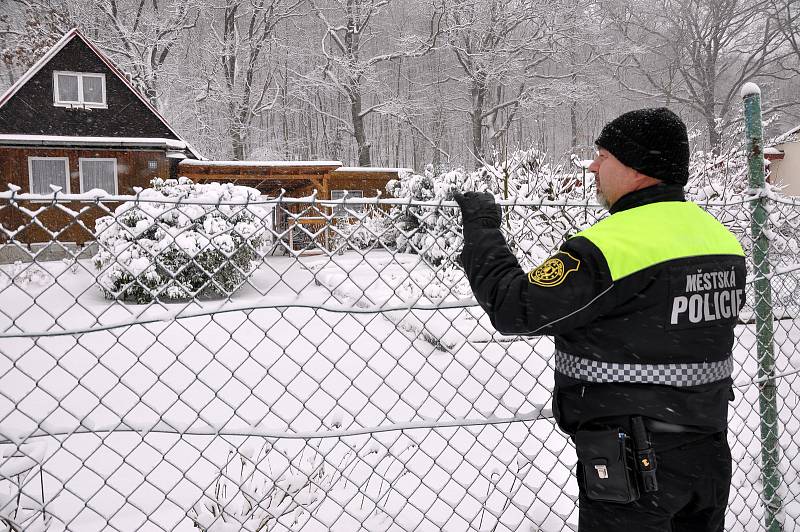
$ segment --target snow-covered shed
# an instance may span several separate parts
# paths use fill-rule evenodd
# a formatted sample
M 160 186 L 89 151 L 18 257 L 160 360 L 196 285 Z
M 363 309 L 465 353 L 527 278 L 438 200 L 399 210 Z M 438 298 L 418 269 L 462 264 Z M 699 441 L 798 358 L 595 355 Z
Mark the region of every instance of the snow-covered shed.
M 287 196 L 294 197 L 310 196 L 316 189 L 318 199 L 337 199 L 346 189 L 350 197 L 374 197 L 378 190 L 384 192 L 386 183 L 392 179 L 398 179 L 401 174 L 411 170 L 404 168 L 351 167 L 344 167 L 340 161 L 214 161 L 185 159 L 178 164 L 179 175 L 187 177 L 196 182 L 227 181 L 256 188 L 268 196 L 277 196 L 283 190 Z
M 65 193 L 78 194 L 99 188 L 111 194 L 129 194 L 135 186 L 146 187 L 153 177 L 169 178 L 177 176 L 177 165 L 180 160 L 203 158 L 167 122 L 149 101 L 137 91 L 126 77 L 102 51 L 76 28 L 67 33 L 38 61 L 0 97 L 0 190 L 7 190 L 9 184 L 19 187 L 21 193 L 52 193 L 51 185 L 59 187 Z M 36 217 L 52 231 L 67 227 L 59 236 L 60 241 L 84 242 L 92 237 L 76 223 L 69 226 L 70 219 L 56 208 L 49 208 Z M 27 227 L 14 238 L 26 243 L 47 241 L 51 237 L 30 223 L 31 219 L 17 210 L 4 209 L 0 221 L 6 227 Z M 96 217 L 102 212 L 82 214 L 81 221 L 92 228 Z
M 778 186 L 783 186 L 782 192 L 787 195 L 800 196 L 800 125 L 775 138 L 774 142 L 764 149 L 764 155 L 770 164 L 770 182 Z
M 316 193 L 316 199 L 341 199 L 347 191 L 348 198 L 368 198 L 377 196 L 379 191 L 385 195 L 385 187 L 389 180 L 398 179 L 402 173 L 412 171 L 406 168 L 344 167 L 340 161 L 214 161 L 185 159 L 178 164 L 178 174 L 198 183 L 218 181 L 235 183 L 255 188 L 266 196 L 277 197 L 283 191 L 287 197 L 306 197 Z M 327 223 L 321 213 L 330 214 L 330 210 L 320 207 L 320 212 L 316 213 L 307 209 L 307 205 L 286 205 L 276 212 L 275 226 L 279 230 L 294 222 L 287 219 L 284 211 L 293 211 L 305 214 L 296 220 L 312 231 L 322 230 Z M 352 210 L 361 210 L 361 206 L 353 205 Z

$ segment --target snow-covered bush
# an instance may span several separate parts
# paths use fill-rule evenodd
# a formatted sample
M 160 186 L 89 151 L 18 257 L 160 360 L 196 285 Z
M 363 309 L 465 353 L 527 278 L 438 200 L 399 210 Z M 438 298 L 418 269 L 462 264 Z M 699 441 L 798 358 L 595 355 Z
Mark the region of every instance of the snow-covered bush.
M 261 249 L 269 235 L 267 229 L 271 223 L 270 210 L 265 206 L 248 204 L 261 196 L 256 189 L 225 183 L 194 184 L 190 179 L 164 180 L 157 178 L 151 182 L 151 188 L 140 191 L 137 201 L 128 201 L 116 208 L 114 214 L 97 219 L 95 232 L 99 249 L 92 260 L 99 271 L 98 281 L 106 298 L 146 303 L 155 300 L 178 300 L 202 296 L 227 296 L 234 292 L 252 271 Z
M 370 207 L 364 214 L 360 214 L 357 218 L 342 217 L 333 222 L 335 227 L 333 249 L 343 252 L 348 249 L 365 250 L 379 248 L 396 249 L 396 232 L 391 220 L 383 210 Z
M 390 216 L 395 226 L 394 240 L 397 252 L 419 254 L 432 266 L 439 266 L 452 261 L 463 240 L 460 231 L 455 231 L 460 219 L 458 209 L 433 205 L 398 205 L 391 209 Z M 470 176 L 462 170 L 453 170 L 440 175 L 435 175 L 433 165 L 428 164 L 422 174 L 405 174 L 398 180 L 390 180 L 386 186 L 387 193 L 397 198 L 429 203 L 439 203 L 452 200 L 454 191 L 473 189 L 465 183 Z
M 747 155 L 745 151 L 743 126 L 731 129 L 721 140 L 720 145 L 715 151 L 694 150 L 691 154 L 689 172 L 689 180 L 685 189 L 687 198 L 702 204 L 709 201 L 740 201 L 747 192 L 748 184 L 748 174 Z M 691 130 L 689 134 L 691 142 L 703 132 Z
M 596 205 L 594 177 L 578 159 L 561 164 L 536 149 L 513 152 L 507 160 L 485 165 L 472 173 L 457 169 L 437 175 L 430 164 L 422 174 L 411 174 L 389 182 L 386 189 L 393 197 L 427 202 L 432 205 L 398 205 L 390 212 L 397 228 L 397 251 L 420 254 L 430 266 L 443 270 L 453 267 L 462 245 L 460 212 L 456 209 L 436 206 L 437 202 L 451 200 L 454 190 L 490 191 L 498 198 L 527 204 L 505 208 L 502 229 L 510 246 L 524 269 L 534 267 L 555 251 L 562 242 L 607 214 Z M 716 152 L 693 151 L 690 163 L 690 178 L 686 190 L 687 199 L 699 203 L 737 235 L 747 250 L 751 247 L 749 190 L 743 132 L 739 129 L 728 134 Z M 798 264 L 800 218 L 781 202 L 772 202 L 771 223 L 771 255 L 776 265 Z M 768 194 L 780 194 L 773 187 Z
M 602 210 L 588 205 L 595 203 L 593 174 L 586 172 L 572 161 L 561 163 L 553 160 L 549 155 L 534 148 L 512 153 L 506 161 L 484 167 L 483 171 L 492 176 L 499 197 L 528 204 L 505 208 L 504 227 L 510 248 L 514 251 L 522 267 L 526 269 L 536 266 L 556 251 L 564 240 L 592 224 L 603 214 Z M 545 205 L 552 201 L 557 205 Z
M 584 173 L 574 167 L 554 164 L 540 151 L 532 149 L 513 153 L 508 160 L 495 164 L 488 164 L 472 173 L 457 169 L 437 175 L 432 165 L 428 165 L 422 174 L 410 174 L 388 183 L 386 189 L 393 197 L 433 203 L 452 200 L 454 191 L 489 191 L 497 198 L 537 204 L 546 201 L 562 201 L 576 203 L 587 200 L 593 202 L 594 192 L 584 191 Z M 527 206 L 505 207 L 502 228 L 512 249 L 524 267 L 533 266 L 551 254 L 566 237 L 593 223 L 601 212 L 584 206 Z M 456 258 L 463 242 L 460 230 L 462 223 L 460 210 L 434 205 L 400 205 L 393 208 L 391 214 L 397 227 L 397 251 L 420 254 L 431 265 L 446 269 L 455 265 Z

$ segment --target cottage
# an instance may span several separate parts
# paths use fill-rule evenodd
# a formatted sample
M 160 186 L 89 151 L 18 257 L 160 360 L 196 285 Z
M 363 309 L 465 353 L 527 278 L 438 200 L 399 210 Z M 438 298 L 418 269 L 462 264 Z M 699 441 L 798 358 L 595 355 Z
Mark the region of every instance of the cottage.
M 0 97 L 0 190 L 18 186 L 20 193 L 47 194 L 96 194 L 98 189 L 112 195 L 133 193 L 134 187 L 147 187 L 154 176 L 164 179 L 185 176 L 197 182 L 212 181 L 233 182 L 257 188 L 266 195 L 309 196 L 317 189 L 317 199 L 339 199 L 347 190 L 349 197 L 372 197 L 404 169 L 382 168 L 346 168 L 338 161 L 207 161 L 180 136 L 102 51 L 77 29 L 72 29 Z M 84 203 L 56 205 L 51 202 L 0 202 L 0 243 L 12 241 L 28 245 L 55 242 L 62 246 L 72 242 L 80 246 L 94 239 L 91 232 L 98 217 L 106 214 L 115 204 L 95 205 Z M 320 217 L 304 216 L 275 221 L 278 228 L 283 223 L 301 223 L 311 227 L 320 225 Z
M 770 183 L 783 187 L 782 192 L 787 195 L 800 196 L 800 125 L 777 137 L 774 143 L 764 149 L 765 160 L 769 161 L 770 175 Z
M 52 194 L 54 185 L 67 194 L 77 194 L 99 189 L 112 194 L 129 194 L 135 186 L 146 187 L 153 177 L 167 178 L 177 176 L 177 163 L 184 158 L 200 159 L 200 155 L 172 128 L 147 99 L 142 96 L 105 54 L 77 29 L 72 29 L 0 97 L 0 190 L 7 190 L 9 185 L 20 187 L 21 193 Z M 56 232 L 58 241 L 82 243 L 93 238 L 91 234 L 56 206 L 50 206 L 37 214 L 36 221 L 19 209 L 7 208 L 0 213 L 3 230 L 0 239 L 13 239 L 23 243 L 45 242 L 53 238 L 47 231 Z M 94 208 L 82 213 L 80 219 L 85 227 L 93 228 L 95 218 L 106 213 L 102 209 Z

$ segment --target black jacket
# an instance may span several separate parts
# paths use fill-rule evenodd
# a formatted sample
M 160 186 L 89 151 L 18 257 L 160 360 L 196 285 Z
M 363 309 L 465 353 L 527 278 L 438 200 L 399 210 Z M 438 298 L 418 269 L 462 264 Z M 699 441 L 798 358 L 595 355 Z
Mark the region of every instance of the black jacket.
M 529 335 L 553 335 L 556 347 L 554 413 L 561 428 L 572 435 L 585 422 L 637 414 L 666 422 L 694 426 L 703 431 L 722 431 L 727 424 L 727 403 L 731 393 L 733 329 L 744 298 L 745 268 L 742 249 L 728 231 L 692 204 L 684 202 L 682 187 L 671 185 L 659 185 L 628 194 L 615 203 L 608 218 L 565 242 L 554 256 L 533 271 L 524 273 L 499 230 L 465 223 L 465 242 L 461 259 L 475 296 L 499 333 Z M 680 219 L 660 219 L 664 212 L 677 212 Z M 638 227 L 644 219 L 654 230 L 649 234 Z M 726 243 L 717 252 L 714 238 Z M 669 256 L 670 247 L 679 250 Z

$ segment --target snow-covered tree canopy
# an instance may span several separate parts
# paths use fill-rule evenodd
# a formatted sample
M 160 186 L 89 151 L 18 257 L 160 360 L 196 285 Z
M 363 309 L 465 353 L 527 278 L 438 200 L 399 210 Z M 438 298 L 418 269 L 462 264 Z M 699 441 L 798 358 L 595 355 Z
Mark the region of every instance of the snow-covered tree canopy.
M 143 303 L 155 300 L 178 300 L 202 296 L 217 297 L 229 295 L 237 289 L 251 272 L 259 250 L 268 238 L 271 225 L 271 209 L 263 205 L 248 204 L 260 198 L 260 194 L 256 189 L 225 183 L 196 184 L 186 178 L 165 181 L 157 178 L 152 181 L 152 188 L 140 191 L 137 201 L 125 202 L 115 209 L 114 215 L 97 219 L 95 232 L 100 251 L 92 259 L 100 272 L 97 278 L 106 297 Z

